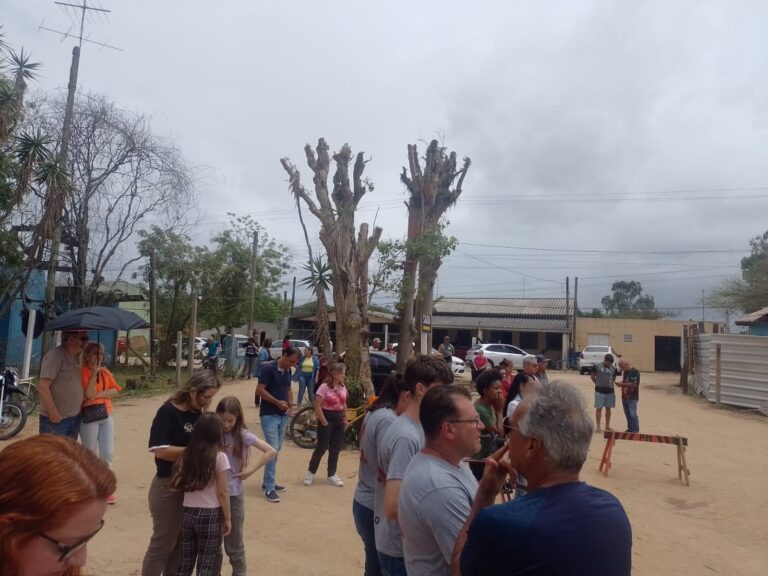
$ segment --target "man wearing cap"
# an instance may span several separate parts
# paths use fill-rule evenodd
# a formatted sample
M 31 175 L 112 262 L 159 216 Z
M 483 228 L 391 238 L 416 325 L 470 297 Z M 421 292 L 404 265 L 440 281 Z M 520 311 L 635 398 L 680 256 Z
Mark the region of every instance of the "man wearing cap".
M 42 360 L 38 387 L 41 403 L 39 422 L 39 432 L 64 436 L 77 439 L 80 426 L 80 414 L 84 396 L 81 378 L 81 369 L 79 363 L 79 356 L 88 338 L 86 331 L 63 331 L 61 345 L 49 351 Z
M 550 359 L 541 354 L 536 356 L 537 366 L 537 371 L 535 377 L 543 384 L 549 384 L 548 376 L 546 372 Z

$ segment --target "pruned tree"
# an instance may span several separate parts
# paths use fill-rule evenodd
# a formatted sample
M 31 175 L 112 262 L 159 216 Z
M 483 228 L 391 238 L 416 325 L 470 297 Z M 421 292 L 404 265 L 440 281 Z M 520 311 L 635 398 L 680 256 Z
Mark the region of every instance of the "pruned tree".
M 373 184 L 363 177 L 366 161 L 361 151 L 353 158 L 351 147 L 347 143 L 336 153 L 331 156 L 325 140 L 320 138 L 315 151 L 308 143 L 304 149 L 308 165 L 313 174 L 314 200 L 301 183 L 300 173 L 287 157 L 280 160 L 288 175 L 290 189 L 295 198 L 300 198 L 320 223 L 320 239 L 325 249 L 332 272 L 332 289 L 336 318 L 337 351 L 345 351 L 345 361 L 350 379 L 360 381 L 369 393 L 371 388 L 370 376 L 366 379 L 362 367 L 368 367 L 368 266 L 370 257 L 381 237 L 382 229 L 376 226 L 370 234 L 368 223 L 361 223 L 357 231 L 355 225 L 355 212 L 363 196 L 373 189 Z M 328 186 L 328 178 L 331 168 L 331 157 L 335 163 L 332 191 Z M 352 175 L 350 179 L 350 164 L 352 164 Z
M 71 177 L 72 189 L 65 197 L 61 227 L 64 261 L 71 266 L 73 303 L 76 307 L 96 304 L 102 295 L 99 290 L 105 279 L 118 280 L 125 276 L 126 270 L 144 256 L 127 249 L 136 238 L 136 233 L 150 218 L 167 231 L 183 231 L 188 215 L 196 200 L 192 178 L 180 152 L 172 142 L 153 134 L 148 117 L 121 110 L 103 95 L 87 94 L 76 99 L 69 141 L 67 170 Z M 36 116 L 32 121 L 46 132 L 54 133 L 61 129 L 67 101 L 62 97 L 41 98 L 36 104 Z
M 443 258 L 455 248 L 455 239 L 444 242 L 440 239 L 444 227 L 441 222 L 446 211 L 456 203 L 462 192 L 462 185 L 471 163 L 470 159 L 465 157 L 462 166 L 458 168 L 456 152 L 447 153 L 445 147 L 440 146 L 437 140 L 432 140 L 427 149 L 423 169 L 416 145 L 408 145 L 409 168 L 403 168 L 400 178 L 410 194 L 406 204 L 408 211 L 408 225 L 406 253 L 403 269 L 403 282 L 400 301 L 401 315 L 397 364 L 399 370 L 403 370 L 416 335 L 414 319 L 433 312 L 434 286 Z M 424 249 L 431 244 L 435 250 Z M 431 235 L 433 241 L 425 240 Z

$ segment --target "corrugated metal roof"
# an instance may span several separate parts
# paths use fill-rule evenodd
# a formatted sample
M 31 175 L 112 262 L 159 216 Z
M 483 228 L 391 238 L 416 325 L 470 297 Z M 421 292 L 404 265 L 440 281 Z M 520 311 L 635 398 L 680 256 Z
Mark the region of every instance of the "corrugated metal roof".
M 523 331 L 530 332 L 546 332 L 565 333 L 567 330 L 565 318 L 516 318 L 494 317 L 475 315 L 469 316 L 447 315 L 432 315 L 432 328 L 474 329 Z
M 768 306 L 746 315 L 735 322 L 736 325 L 749 326 L 759 321 L 768 315 Z
M 434 316 L 449 315 L 463 315 L 505 317 L 564 317 L 566 313 L 566 298 L 444 298 L 435 303 L 434 310 Z M 571 297 L 570 306 L 574 305 Z

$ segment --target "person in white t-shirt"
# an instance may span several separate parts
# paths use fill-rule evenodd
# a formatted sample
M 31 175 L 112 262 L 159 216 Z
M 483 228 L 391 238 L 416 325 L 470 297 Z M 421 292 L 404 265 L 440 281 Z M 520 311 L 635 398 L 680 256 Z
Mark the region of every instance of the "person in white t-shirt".
M 183 453 L 178 467 L 171 482 L 171 488 L 184 492 L 182 525 L 180 538 L 181 558 L 176 572 L 176 576 L 191 576 L 196 564 L 198 576 L 212 576 L 218 572 L 218 553 L 222 545 L 222 539 L 231 531 L 231 516 L 228 483 L 229 460 L 224 450 L 224 436 L 221 418 L 216 413 L 204 413 L 199 418 L 193 430 L 190 441 Z

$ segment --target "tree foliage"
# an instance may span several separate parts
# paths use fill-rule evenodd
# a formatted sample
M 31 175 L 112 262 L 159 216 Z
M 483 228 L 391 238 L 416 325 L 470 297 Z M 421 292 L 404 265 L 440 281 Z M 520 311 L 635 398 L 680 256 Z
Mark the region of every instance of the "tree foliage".
M 751 253 L 741 260 L 741 278 L 728 279 L 718 286 L 706 300 L 709 305 L 719 308 L 738 309 L 748 313 L 768 306 L 768 230 L 762 234 L 754 237 L 749 242 Z
M 612 294 L 603 297 L 601 303 L 605 311 L 606 316 L 616 318 L 630 318 L 653 319 L 663 318 L 668 315 L 656 309 L 653 296 L 643 294 L 641 283 L 636 281 L 618 281 L 613 283 L 611 288 Z

